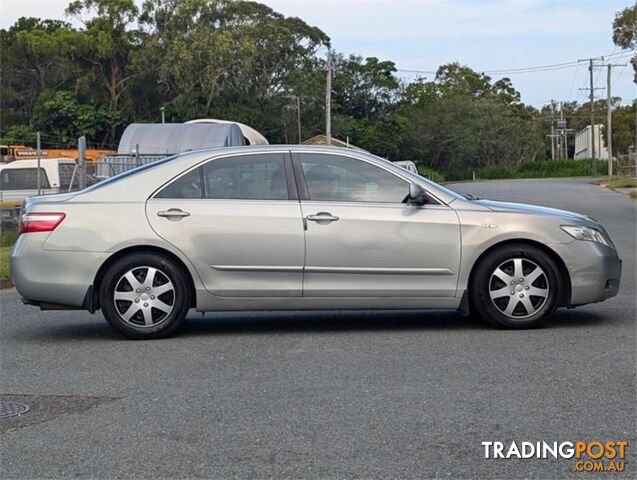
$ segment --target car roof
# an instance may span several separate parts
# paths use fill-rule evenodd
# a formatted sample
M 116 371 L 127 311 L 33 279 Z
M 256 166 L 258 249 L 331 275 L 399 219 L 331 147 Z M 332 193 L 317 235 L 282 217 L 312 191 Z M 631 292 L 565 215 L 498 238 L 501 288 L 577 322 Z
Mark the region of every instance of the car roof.
M 279 151 L 283 150 L 298 151 L 313 151 L 327 153 L 343 153 L 348 152 L 368 155 L 376 158 L 380 158 L 369 152 L 359 149 L 338 147 L 334 146 L 320 145 L 288 144 L 270 144 L 266 145 L 249 145 L 237 146 L 209 147 L 183 152 L 177 155 L 182 156 L 197 153 L 202 153 L 209 152 L 215 154 L 221 153 L 240 152 L 271 151 Z

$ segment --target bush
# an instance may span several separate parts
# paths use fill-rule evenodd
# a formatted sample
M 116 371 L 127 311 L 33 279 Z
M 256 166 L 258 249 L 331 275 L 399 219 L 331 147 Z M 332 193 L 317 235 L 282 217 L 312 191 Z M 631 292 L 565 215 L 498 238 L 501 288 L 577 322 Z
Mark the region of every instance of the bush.
M 474 172 L 477 180 L 517 178 L 539 178 L 592 176 L 592 159 L 574 160 L 570 160 L 545 160 L 526 162 L 516 166 L 499 165 L 488 167 L 484 167 L 473 169 L 467 168 L 460 170 L 455 170 L 446 172 L 446 176 L 447 180 L 457 181 L 462 180 L 472 180 Z M 604 160 L 596 160 L 596 176 L 602 176 L 607 175 L 608 169 L 608 163 Z
M 513 167 L 505 166 L 499 165 L 501 166 L 495 166 L 483 168 L 476 172 L 476 179 L 497 179 L 516 178 L 516 172 Z
M 592 159 L 584 159 L 582 160 L 556 160 L 536 161 L 524 163 L 517 169 L 518 174 L 518 178 L 532 178 L 565 177 L 592 176 Z M 607 161 L 603 160 L 596 160 L 596 165 L 597 175 L 607 175 L 608 169 Z
M 420 175 L 431 180 L 435 182 L 443 182 L 446 180 L 445 176 L 428 167 L 424 167 L 418 166 L 418 171 Z

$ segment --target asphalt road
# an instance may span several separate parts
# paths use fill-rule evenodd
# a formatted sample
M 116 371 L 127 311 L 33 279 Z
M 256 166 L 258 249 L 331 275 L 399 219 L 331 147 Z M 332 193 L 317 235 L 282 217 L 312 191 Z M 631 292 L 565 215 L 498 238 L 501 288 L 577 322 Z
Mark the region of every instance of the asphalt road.
M 162 341 L 135 342 L 123 340 L 110 330 L 100 316 L 81 312 L 45 312 L 21 305 L 15 292 L 0 293 L 0 391 L 32 406 L 32 411 L 17 420 L 0 420 L 1 477 L 79 477 L 352 478 L 582 478 L 574 469 L 574 460 L 484 460 L 481 441 L 521 441 L 631 440 L 626 471 L 611 478 L 635 478 L 635 401 L 636 321 L 635 290 L 636 207 L 628 198 L 578 180 L 540 180 L 454 184 L 451 188 L 489 198 L 529 202 L 584 212 L 602 221 L 615 241 L 625 265 L 620 296 L 604 303 L 558 312 L 545 328 L 529 331 L 500 331 L 450 312 L 365 312 L 223 314 L 202 316 L 191 313 L 180 336 Z

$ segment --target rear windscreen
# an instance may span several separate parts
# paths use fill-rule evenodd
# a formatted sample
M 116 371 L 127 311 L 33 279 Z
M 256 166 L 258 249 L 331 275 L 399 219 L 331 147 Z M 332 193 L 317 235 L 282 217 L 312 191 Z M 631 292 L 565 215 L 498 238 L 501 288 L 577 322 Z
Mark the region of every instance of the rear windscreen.
M 37 168 L 20 168 L 10 169 L 6 168 L 0 172 L 0 190 L 34 190 L 38 189 L 38 177 Z M 45 189 L 51 188 L 45 169 L 40 168 L 40 188 Z
M 60 188 L 64 190 L 68 190 L 70 184 L 73 177 L 73 173 L 75 169 L 75 164 L 67 163 L 60 163 L 59 168 Z

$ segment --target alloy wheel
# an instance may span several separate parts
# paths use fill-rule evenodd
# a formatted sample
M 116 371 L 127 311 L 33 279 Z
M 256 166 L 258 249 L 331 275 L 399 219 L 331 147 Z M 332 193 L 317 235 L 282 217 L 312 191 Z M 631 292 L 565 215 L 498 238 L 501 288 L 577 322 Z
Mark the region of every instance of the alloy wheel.
M 113 295 L 113 300 L 119 316 L 127 323 L 136 327 L 153 327 L 164 321 L 172 311 L 175 303 L 175 287 L 169 277 L 162 270 L 149 266 L 144 266 L 131 269 L 121 276 L 116 285 Z
M 547 276 L 543 269 L 536 263 L 526 258 L 513 258 L 501 263 L 493 272 L 489 281 L 489 295 L 494 306 L 503 314 L 514 319 L 528 318 L 538 312 L 545 304 L 549 295 L 549 285 Z

